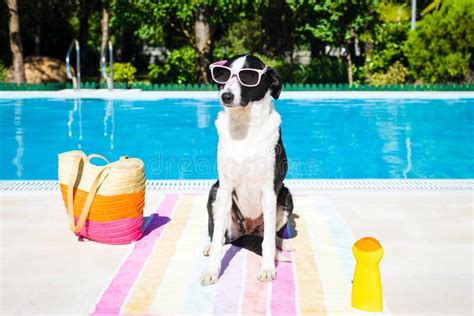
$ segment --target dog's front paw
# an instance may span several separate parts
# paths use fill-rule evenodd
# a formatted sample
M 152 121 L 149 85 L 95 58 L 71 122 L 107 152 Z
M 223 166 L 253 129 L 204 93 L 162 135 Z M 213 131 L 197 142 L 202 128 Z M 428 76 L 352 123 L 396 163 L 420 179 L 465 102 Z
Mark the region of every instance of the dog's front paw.
M 219 270 L 210 270 L 212 271 L 207 271 L 201 274 L 200 281 L 203 286 L 209 285 L 217 283 L 219 275 Z
M 269 282 L 275 279 L 276 277 L 276 272 L 275 268 L 265 269 L 267 268 L 262 268 L 257 278 L 260 281 L 265 282 Z

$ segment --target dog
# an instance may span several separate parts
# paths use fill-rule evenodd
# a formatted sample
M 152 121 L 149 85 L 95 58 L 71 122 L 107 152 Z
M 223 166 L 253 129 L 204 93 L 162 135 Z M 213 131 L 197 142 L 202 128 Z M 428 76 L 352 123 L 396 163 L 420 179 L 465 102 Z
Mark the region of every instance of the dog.
M 207 206 L 208 214 L 208 230 L 211 241 L 202 252 L 209 257 L 208 264 L 200 279 L 202 285 L 210 285 L 218 281 L 224 244 L 231 243 L 244 235 L 257 235 L 263 237 L 262 248 L 262 261 L 258 279 L 265 282 L 274 280 L 276 276 L 275 263 L 276 247 L 286 251 L 292 251 L 291 242 L 281 237 L 293 210 L 293 202 L 291 193 L 283 183 L 288 167 L 287 158 L 281 135 L 281 118 L 275 109 L 271 98 L 278 99 L 282 88 L 282 80 L 277 71 L 267 66 L 257 57 L 250 55 L 239 55 L 225 61 L 216 62 L 210 66 L 212 79 L 218 84 L 221 104 L 223 108 L 215 122 L 219 138 L 217 152 L 218 179 L 210 190 Z

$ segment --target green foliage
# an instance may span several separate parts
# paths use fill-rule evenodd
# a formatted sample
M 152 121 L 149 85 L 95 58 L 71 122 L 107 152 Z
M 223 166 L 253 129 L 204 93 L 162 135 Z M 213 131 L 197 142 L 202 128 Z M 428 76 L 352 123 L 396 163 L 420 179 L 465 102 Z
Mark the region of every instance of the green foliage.
M 350 43 L 354 41 L 363 34 L 372 29 L 377 20 L 378 16 L 379 4 L 377 0 L 340 0 L 326 1 L 310 0 L 306 1 L 294 0 L 287 0 L 288 4 L 298 18 L 295 22 L 298 26 L 296 30 L 305 34 L 309 41 L 316 39 L 323 43 L 329 44 L 333 47 L 344 47 L 346 52 L 346 56 L 351 57 L 350 51 L 351 47 Z M 352 82 L 353 78 L 348 71 L 348 81 Z M 348 59 L 347 67 L 351 67 Z
M 8 67 L 1 61 L 0 62 L 0 82 L 5 80 L 7 73 L 7 71 Z
M 406 69 L 408 69 L 410 81 L 427 82 L 460 82 L 472 80 L 474 44 L 474 0 L 418 0 L 419 11 L 423 11 L 414 33 L 409 30 L 410 0 L 288 0 L 284 1 L 242 0 L 186 0 L 180 1 L 158 0 L 95 0 L 85 1 L 69 0 L 55 1 L 18 1 L 24 56 L 39 54 L 63 59 L 71 40 L 77 37 L 81 43 L 82 77 L 98 80 L 97 69 L 102 32 L 101 24 L 103 7 L 106 2 L 110 10 L 109 36 L 113 43 L 117 61 L 132 61 L 137 70 L 129 64 L 114 64 L 116 81 L 133 82 L 137 73 L 148 76 L 153 83 L 188 83 L 205 82 L 205 70 L 208 62 L 246 53 L 258 54 L 265 63 L 281 72 L 286 83 L 342 83 L 347 82 L 345 64 L 348 60 L 332 55 L 351 51 L 353 78 L 360 83 L 384 84 L 407 80 Z M 0 6 L 0 60 L 11 65 L 8 26 L 8 11 L 4 0 Z M 309 65 L 301 65 L 294 62 L 293 56 L 301 50 L 311 50 L 312 60 Z M 205 31 L 196 33 L 195 29 L 198 16 L 204 16 Z M 362 55 L 355 56 L 354 44 L 357 39 Z M 0 61 L 0 81 L 4 76 L 6 67 Z M 37 31 L 41 35 L 39 48 L 35 44 Z M 149 66 L 150 52 L 157 63 Z M 170 52 L 166 58 L 163 52 Z
M 148 1 L 139 0 L 137 1 L 125 0 L 114 0 L 110 2 L 110 25 L 112 30 L 121 31 L 127 30 L 139 39 L 144 40 L 149 45 L 163 45 L 164 41 L 163 22 L 166 21 L 164 18 L 160 21 L 157 20 L 162 16 L 154 16 L 158 13 L 154 10 L 150 10 Z
M 101 17 L 102 19 L 101 11 L 93 11 L 88 17 L 88 35 L 87 44 L 91 49 L 97 51 L 100 55 L 99 49 L 101 42 Z
M 268 66 L 277 70 L 281 72 L 282 68 L 283 66 L 284 68 L 285 62 L 282 60 L 284 59 L 276 58 L 272 58 L 265 55 L 258 53 L 253 54 L 257 57 L 264 63 Z
M 135 81 L 135 74 L 138 70 L 130 63 L 114 63 L 113 66 L 114 75 L 113 73 L 114 81 L 116 82 L 121 82 L 130 83 Z
M 364 66 L 361 68 L 362 76 L 366 78 L 370 77 L 373 73 L 384 73 L 388 71 L 389 67 L 398 61 L 403 64 L 406 64 L 406 59 L 403 53 L 403 45 L 407 38 L 410 26 L 409 27 L 409 22 L 403 22 L 401 23 L 383 23 L 375 26 L 373 40 L 372 44 L 373 46 L 372 50 L 368 52 Z
M 392 84 L 401 84 L 405 83 L 408 73 L 408 69 L 402 65 L 398 60 L 394 64 L 389 67 L 386 73 L 381 72 L 375 73 L 369 76 L 367 82 L 371 85 L 378 86 Z
M 442 0 L 434 0 L 421 12 L 421 16 L 423 16 L 433 11 L 437 11 L 440 7 L 442 3 Z
M 312 59 L 309 65 L 293 64 L 284 62 L 282 59 L 273 59 L 262 55 L 256 54 L 266 65 L 277 70 L 280 74 L 284 83 L 305 83 L 310 84 L 333 83 L 343 83 L 347 82 L 346 73 L 346 68 L 345 64 L 335 57 L 325 56 L 321 56 Z
M 318 84 L 325 83 L 343 83 L 347 82 L 346 73 L 346 65 L 338 59 L 333 57 L 321 56 L 320 57 L 312 59 L 309 65 L 299 65 L 285 64 L 280 70 L 284 76 L 288 78 L 290 83 L 309 83 L 313 84 L 318 83 Z
M 156 64 L 150 64 L 148 67 L 148 75 L 147 75 L 150 82 L 155 83 L 165 82 L 166 75 L 164 69 L 164 67 Z
M 374 0 L 357 0 L 359 1 L 347 0 L 321 1 L 315 0 L 302 1 L 297 0 L 288 0 L 287 3 L 293 11 L 299 18 L 296 22 L 299 26 L 297 30 L 308 34 L 327 43 L 332 43 L 336 45 L 343 45 L 356 34 L 361 34 L 376 21 L 378 9 L 378 1 Z
M 261 34 L 254 31 L 261 27 L 261 19 L 258 18 L 253 20 L 246 20 L 239 22 L 233 23 L 228 29 L 221 39 L 216 41 L 214 45 L 214 49 L 212 53 L 214 59 L 219 60 L 228 58 L 240 54 L 257 52 L 261 46 Z
M 392 0 L 385 0 L 380 3 L 380 19 L 384 22 L 399 22 L 406 21 L 410 19 L 410 9 L 407 3 L 397 3 Z
M 416 29 L 412 32 L 410 32 L 409 37 L 404 47 L 404 52 L 407 57 L 410 68 L 410 74 L 416 79 L 423 82 L 435 83 L 442 82 L 462 82 L 468 73 L 471 54 L 474 49 L 474 2 L 471 0 L 445 0 L 440 10 L 427 15 L 418 23 Z
M 181 84 L 186 83 L 194 83 L 196 78 L 195 65 L 196 54 L 194 49 L 189 46 L 185 46 L 178 49 L 172 50 L 166 59 L 164 65 L 149 65 L 148 70 L 148 77 L 151 82 L 156 83 L 177 83 Z
M 164 43 L 169 35 L 166 31 L 170 30 L 179 38 L 189 45 L 193 45 L 193 29 L 199 7 L 204 6 L 208 8 L 208 19 L 211 29 L 228 25 L 237 19 L 242 20 L 246 17 L 248 11 L 258 7 L 262 1 L 234 0 L 186 0 L 180 1 L 158 0 L 115 0 L 116 4 L 114 6 L 115 10 L 125 17 L 127 22 L 134 25 L 135 34 L 144 40 L 151 41 L 152 44 Z M 114 23 L 124 23 L 121 19 L 111 21 Z

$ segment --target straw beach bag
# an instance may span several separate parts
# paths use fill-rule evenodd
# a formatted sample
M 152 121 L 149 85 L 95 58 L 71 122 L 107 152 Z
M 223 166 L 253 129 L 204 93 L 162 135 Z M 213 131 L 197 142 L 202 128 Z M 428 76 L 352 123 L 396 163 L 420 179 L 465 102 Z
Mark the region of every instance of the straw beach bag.
M 141 229 L 142 225 L 145 190 L 145 178 L 143 162 L 139 159 L 123 157 L 118 161 L 111 163 L 104 157 L 96 154 L 86 156 L 82 151 L 77 150 L 58 154 L 58 173 L 61 192 L 66 206 L 69 219 L 69 228 L 78 236 L 99 242 L 110 244 L 126 244 L 141 238 L 142 234 Z M 103 166 L 96 166 L 89 161 L 93 158 L 99 158 L 104 160 L 108 163 Z

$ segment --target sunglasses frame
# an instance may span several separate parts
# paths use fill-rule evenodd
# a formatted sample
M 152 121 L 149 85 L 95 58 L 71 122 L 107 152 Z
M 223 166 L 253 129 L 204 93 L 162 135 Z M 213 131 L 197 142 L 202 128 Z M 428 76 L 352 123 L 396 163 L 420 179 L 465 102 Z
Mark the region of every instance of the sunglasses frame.
M 213 81 L 219 84 L 224 84 L 228 82 L 235 76 L 242 85 L 248 87 L 253 87 L 258 86 L 261 80 L 262 75 L 266 73 L 268 67 L 266 66 L 265 65 L 264 69 L 244 68 L 235 71 L 231 68 L 223 65 L 228 61 L 226 60 L 223 60 L 212 63 L 209 67 Z M 259 76 L 256 84 L 252 85 L 247 84 L 243 83 L 240 77 L 240 72 L 245 70 L 249 70 L 257 72 Z M 216 80 L 213 73 L 213 69 L 215 68 L 218 67 L 226 69 L 230 71 L 230 75 L 229 79 L 223 82 Z

